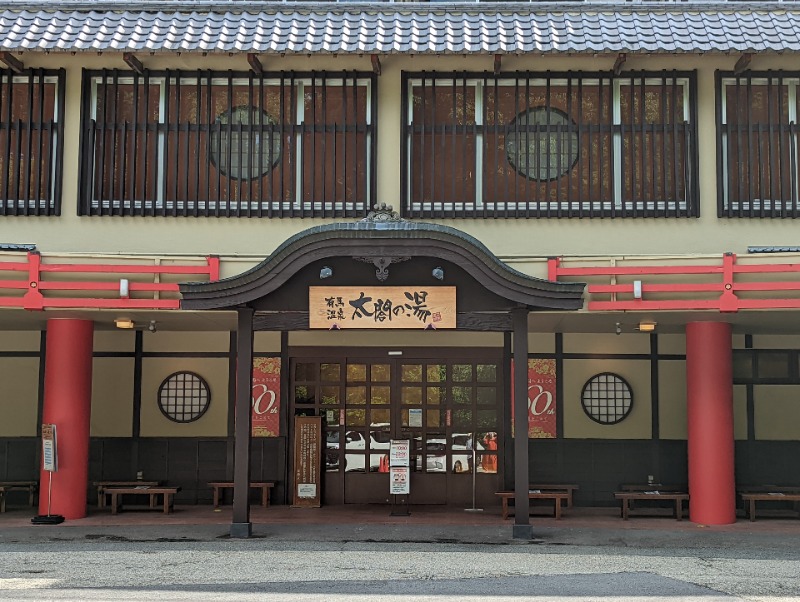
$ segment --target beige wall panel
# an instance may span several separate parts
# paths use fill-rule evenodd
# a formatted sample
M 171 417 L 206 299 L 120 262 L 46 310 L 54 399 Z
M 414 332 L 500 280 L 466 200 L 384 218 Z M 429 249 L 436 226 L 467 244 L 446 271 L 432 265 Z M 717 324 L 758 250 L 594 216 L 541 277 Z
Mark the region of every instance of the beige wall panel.
M 130 437 L 132 433 L 134 373 L 134 358 L 95 358 L 93 363 L 92 398 L 90 432 L 91 436 L 100 437 Z
M 550 333 L 530 333 L 528 336 L 529 353 L 555 353 L 555 335 Z
M 746 440 L 748 435 L 747 412 L 747 387 L 744 385 L 733 385 L 733 392 L 734 429 L 734 436 L 736 440 Z
M 732 349 L 745 349 L 745 335 L 741 334 L 732 334 Z
M 651 404 L 649 361 L 595 360 L 565 360 L 563 377 L 564 393 L 564 438 L 642 439 L 651 439 Z M 582 409 L 580 398 L 583 386 L 590 377 L 602 372 L 613 372 L 624 378 L 630 384 L 633 394 L 633 407 L 628 417 L 617 425 L 601 425 L 591 420 Z
M 685 354 L 686 349 L 685 338 L 684 334 L 670 335 L 658 334 L 658 350 L 659 354 Z
M 800 386 L 759 385 L 754 387 L 755 438 L 761 440 L 800 440 Z
M 800 349 L 800 337 L 794 336 L 768 335 L 754 335 L 753 340 L 753 345 L 755 349 Z
M 281 336 L 279 332 L 262 332 L 254 332 L 254 351 L 262 353 L 272 352 L 275 353 L 280 353 L 281 349 Z
M 192 332 L 160 331 L 154 334 L 146 332 L 143 341 L 144 352 L 181 352 L 185 351 L 200 352 L 228 352 L 230 345 L 230 337 L 228 332 Z
M 227 432 L 228 388 L 228 362 L 224 359 L 168 358 L 144 358 L 143 363 L 141 424 L 141 437 L 172 437 L 225 436 Z M 208 410 L 199 420 L 189 423 L 176 423 L 166 418 L 158 407 L 158 389 L 165 378 L 178 371 L 191 371 L 202 377 L 209 385 L 211 400 Z
M 701 217 L 697 219 L 653 220 L 448 220 L 448 224 L 459 227 L 479 238 L 497 255 L 531 256 L 652 253 L 656 254 L 744 252 L 748 244 L 761 244 L 765 241 L 794 239 L 795 227 L 791 220 L 721 220 L 716 218 L 715 69 L 732 69 L 731 57 L 718 55 L 666 56 L 640 56 L 629 54 L 625 67 L 634 70 L 684 69 L 688 66 L 699 68 L 698 99 Z M 0 240 L 36 240 L 43 252 L 70 251 L 177 253 L 235 255 L 259 249 L 265 255 L 294 233 L 330 220 L 247 220 L 116 218 L 80 218 L 76 215 L 81 68 L 120 67 L 120 56 L 116 53 L 67 55 L 28 54 L 25 65 L 67 68 L 67 103 L 65 123 L 64 192 L 62 216 L 0 223 Z M 390 56 L 381 58 L 383 74 L 379 79 L 378 199 L 398 206 L 400 185 L 400 78 L 402 71 L 441 70 L 492 70 L 492 56 Z M 503 71 L 526 70 L 584 70 L 611 69 L 616 57 L 612 55 L 595 57 L 559 57 L 503 56 Z M 148 57 L 148 68 L 248 69 L 245 56 L 185 54 L 181 55 L 161 54 Z M 269 70 L 354 69 L 371 70 L 368 56 L 268 57 Z M 754 69 L 796 69 L 796 58 L 757 55 L 750 66 Z
M 503 333 L 424 331 L 415 332 L 404 331 L 391 333 L 384 331 L 371 332 L 361 331 L 357 332 L 335 331 L 301 331 L 289 333 L 289 346 L 376 347 L 396 347 L 400 349 L 407 347 L 503 347 Z
M 564 353 L 613 353 L 636 354 L 650 354 L 649 335 L 641 333 L 624 333 L 620 335 L 610 334 L 564 334 Z
M 659 390 L 659 434 L 661 439 L 685 440 L 687 436 L 686 379 L 686 361 L 661 361 L 658 366 Z
M 40 347 L 40 338 L 41 336 L 39 331 L 13 331 L 5 330 L 0 337 L 0 351 L 29 351 L 38 352 Z
M 132 330 L 126 330 L 104 331 L 95 330 L 93 338 L 93 348 L 94 352 L 135 352 L 135 332 Z
M 0 357 L 0 419 L 0 437 L 36 436 L 37 428 L 38 390 L 39 358 L 18 358 Z

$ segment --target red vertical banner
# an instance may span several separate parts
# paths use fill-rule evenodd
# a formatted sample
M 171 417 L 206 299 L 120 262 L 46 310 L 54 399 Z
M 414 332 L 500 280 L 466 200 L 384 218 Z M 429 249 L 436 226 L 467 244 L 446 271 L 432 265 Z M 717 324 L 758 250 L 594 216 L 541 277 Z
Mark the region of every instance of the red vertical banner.
M 280 407 L 280 369 L 281 363 L 280 358 L 254 358 L 253 364 L 251 410 L 252 414 L 252 437 L 276 437 L 280 435 L 279 411 Z
M 528 359 L 528 438 L 556 438 L 556 376 L 555 359 Z
M 556 378 L 555 359 L 528 359 L 528 438 L 557 438 L 556 415 Z M 512 359 L 511 374 L 511 422 L 512 438 L 514 435 L 514 364 Z

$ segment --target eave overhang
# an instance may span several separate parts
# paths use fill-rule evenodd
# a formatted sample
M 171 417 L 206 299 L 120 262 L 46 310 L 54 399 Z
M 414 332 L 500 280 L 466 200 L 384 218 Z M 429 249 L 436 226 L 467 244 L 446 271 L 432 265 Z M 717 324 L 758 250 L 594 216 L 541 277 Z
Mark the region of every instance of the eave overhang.
M 412 257 L 435 257 L 462 267 L 483 287 L 514 305 L 532 310 L 577 310 L 583 307 L 584 283 L 560 283 L 531 277 L 507 266 L 474 237 L 454 228 L 437 224 L 408 222 L 356 222 L 329 224 L 310 228 L 289 238 L 259 265 L 237 276 L 209 283 L 188 283 L 180 285 L 182 295 L 181 308 L 193 310 L 214 309 L 232 309 L 245 306 L 276 291 L 298 272 L 315 261 L 336 257 L 360 257 L 374 255 L 390 255 Z

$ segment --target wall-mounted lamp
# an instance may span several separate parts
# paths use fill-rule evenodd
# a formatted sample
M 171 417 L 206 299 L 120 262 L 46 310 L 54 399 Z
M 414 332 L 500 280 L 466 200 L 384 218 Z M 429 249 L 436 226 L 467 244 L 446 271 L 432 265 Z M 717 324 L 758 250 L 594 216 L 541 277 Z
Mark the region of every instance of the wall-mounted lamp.
M 155 320 L 151 320 L 148 326 L 148 331 L 152 333 L 156 333 L 157 331 L 157 324 Z
M 621 323 L 617 322 L 615 325 L 615 334 L 617 335 L 621 335 L 622 331 Z
M 320 271 L 319 275 L 320 279 L 325 279 L 331 277 L 333 274 L 333 269 L 327 266 L 323 266 Z
M 432 276 L 437 279 L 441 281 L 444 277 L 444 270 L 440 267 L 435 267 L 432 271 Z
M 129 279 L 120 279 L 119 286 L 119 294 L 120 298 L 128 298 L 130 293 L 129 284 Z
M 135 325 L 131 319 L 127 318 L 118 318 L 114 320 L 116 328 L 123 329 L 133 329 Z
M 641 332 L 652 332 L 656 330 L 657 323 L 653 321 L 641 321 L 637 328 Z

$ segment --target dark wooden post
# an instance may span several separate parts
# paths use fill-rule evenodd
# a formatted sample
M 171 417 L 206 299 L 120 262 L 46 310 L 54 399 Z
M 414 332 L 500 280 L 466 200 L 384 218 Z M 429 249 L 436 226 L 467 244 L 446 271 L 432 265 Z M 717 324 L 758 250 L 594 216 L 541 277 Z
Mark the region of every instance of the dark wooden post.
M 511 536 L 516 539 L 532 539 L 532 529 L 529 514 L 529 474 L 527 368 L 528 346 L 528 308 L 523 308 L 512 309 L 513 331 L 514 384 L 514 397 L 512 401 L 514 409 L 514 447 L 515 517 Z
M 233 497 L 233 515 L 230 533 L 231 537 L 240 538 L 250 537 L 252 530 L 249 503 L 251 411 L 253 348 L 253 310 L 249 308 L 238 309 L 237 334 L 236 391 L 234 488 Z

